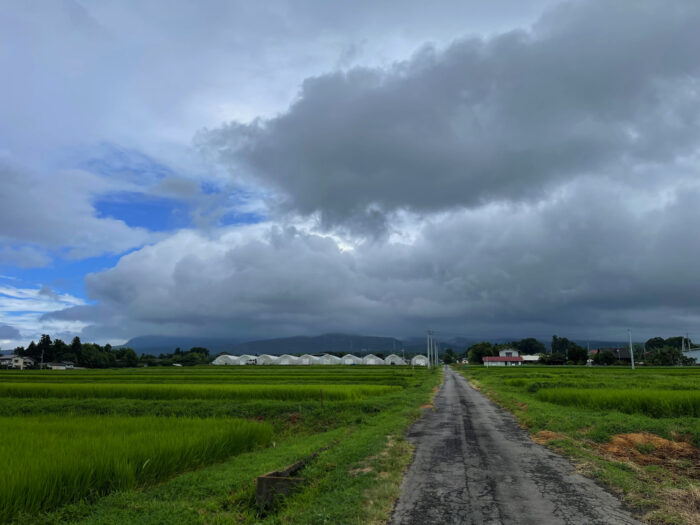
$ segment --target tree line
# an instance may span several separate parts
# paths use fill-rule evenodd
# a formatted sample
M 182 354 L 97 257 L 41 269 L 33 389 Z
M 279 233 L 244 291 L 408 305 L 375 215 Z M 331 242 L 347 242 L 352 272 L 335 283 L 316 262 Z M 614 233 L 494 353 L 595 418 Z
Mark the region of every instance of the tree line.
M 501 349 L 512 348 L 518 350 L 521 355 L 540 355 L 540 364 L 558 365 L 571 364 L 584 365 L 590 357 L 595 365 L 614 365 L 621 361 L 616 353 L 608 349 L 590 353 L 586 348 L 567 338 L 553 335 L 549 352 L 545 344 L 535 338 L 527 338 L 502 344 L 496 344 L 489 342 L 479 342 L 469 347 L 461 356 L 471 363 L 483 364 L 483 357 L 498 356 Z M 634 344 L 635 360 L 640 363 L 657 366 L 690 365 L 696 364 L 694 360 L 684 355 L 682 349 L 692 348 L 693 344 L 690 339 L 678 336 L 665 339 L 660 337 L 654 337 L 641 344 Z M 456 362 L 460 359 L 460 355 L 448 348 L 444 356 L 444 362 L 448 364 Z
M 32 342 L 26 347 L 17 347 L 14 351 L 15 355 L 32 358 L 37 364 L 56 362 L 72 362 L 76 367 L 93 368 L 109 368 L 151 366 L 170 366 L 176 364 L 184 366 L 191 366 L 201 364 L 208 364 L 212 360 L 208 349 L 201 347 L 194 347 L 186 351 L 176 348 L 173 353 L 167 353 L 156 356 L 145 354 L 138 355 L 131 347 L 113 348 L 109 343 L 103 346 L 95 343 L 83 343 L 79 337 L 74 337 L 69 345 L 57 337 L 53 341 L 49 335 L 43 334 L 38 343 Z

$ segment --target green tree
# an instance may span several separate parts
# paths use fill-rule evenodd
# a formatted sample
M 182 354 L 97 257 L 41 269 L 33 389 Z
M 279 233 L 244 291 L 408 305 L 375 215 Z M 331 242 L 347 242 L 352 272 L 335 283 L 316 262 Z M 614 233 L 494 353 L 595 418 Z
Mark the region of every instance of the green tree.
M 457 356 L 454 351 L 450 348 L 447 348 L 443 357 L 443 362 L 446 364 L 451 364 L 456 362 L 457 360 Z
M 526 338 L 519 341 L 512 342 L 511 345 L 518 350 L 521 354 L 528 355 L 534 355 L 539 354 L 546 353 L 546 348 L 544 344 L 538 340 L 534 338 Z
M 568 349 L 568 360 L 580 364 L 585 364 L 588 358 L 588 352 L 586 349 L 575 343 L 571 343 Z
M 467 352 L 469 363 L 474 364 L 483 364 L 483 357 L 491 356 L 494 355 L 494 349 L 493 345 L 489 342 L 481 342 L 475 344 L 468 348 Z
M 606 365 L 611 365 L 616 364 L 617 358 L 613 352 L 609 350 L 605 350 L 601 352 L 600 351 L 594 356 L 593 360 L 595 364 Z

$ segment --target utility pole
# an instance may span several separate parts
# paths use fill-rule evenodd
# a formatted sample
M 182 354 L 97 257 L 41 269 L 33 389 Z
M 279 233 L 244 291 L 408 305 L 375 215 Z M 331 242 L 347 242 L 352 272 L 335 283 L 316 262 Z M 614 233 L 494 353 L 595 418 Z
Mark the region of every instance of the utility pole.
M 431 366 L 431 336 L 432 332 L 431 330 L 427 330 L 426 332 L 427 336 L 427 348 L 428 368 L 432 367 Z
M 632 339 L 631 333 L 631 329 L 628 329 L 629 339 L 629 345 L 631 360 L 631 365 L 633 371 L 635 368 L 634 357 Z

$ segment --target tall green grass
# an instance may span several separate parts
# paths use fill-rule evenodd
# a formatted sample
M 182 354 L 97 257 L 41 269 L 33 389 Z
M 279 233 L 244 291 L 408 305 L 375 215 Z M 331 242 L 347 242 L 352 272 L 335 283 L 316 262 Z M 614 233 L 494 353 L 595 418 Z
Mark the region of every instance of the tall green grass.
M 614 410 L 630 414 L 640 413 L 659 418 L 686 416 L 695 417 L 700 416 L 700 391 L 690 390 L 611 389 L 548 388 L 537 391 L 537 400 L 563 405 L 587 408 Z
M 270 442 L 273 430 L 266 424 L 234 419 L 197 419 L 150 417 L 74 417 L 42 416 L 0 418 L 0 522 L 9 522 L 20 513 L 32 513 L 52 508 L 64 503 L 102 495 L 115 490 L 148 484 L 183 470 L 219 460 Z
M 291 384 L 287 385 L 263 384 L 229 385 L 212 384 L 208 385 L 200 384 L 156 384 L 82 383 L 0 383 L 0 397 L 28 398 L 45 397 L 82 399 L 89 398 L 163 399 L 219 399 L 238 400 L 265 399 L 302 401 L 307 400 L 358 400 L 369 396 L 386 394 L 401 387 L 382 385 L 330 385 L 326 384 L 308 385 Z

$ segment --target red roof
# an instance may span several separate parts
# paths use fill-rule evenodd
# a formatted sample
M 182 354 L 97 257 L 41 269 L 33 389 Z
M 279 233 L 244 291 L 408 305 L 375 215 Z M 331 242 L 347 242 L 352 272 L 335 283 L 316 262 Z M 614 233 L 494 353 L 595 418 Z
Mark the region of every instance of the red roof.
M 496 362 L 522 362 L 523 358 L 520 356 L 490 356 L 488 357 L 483 357 L 483 361 Z

